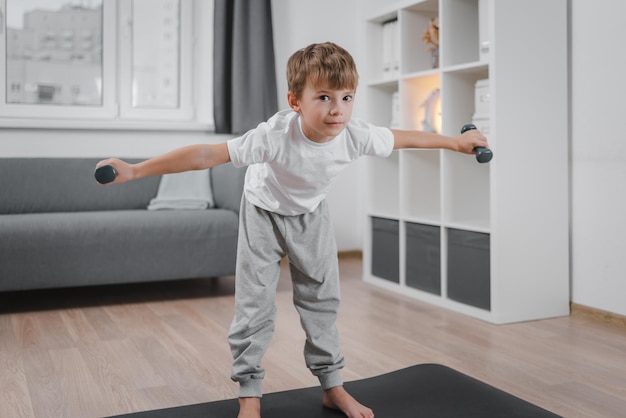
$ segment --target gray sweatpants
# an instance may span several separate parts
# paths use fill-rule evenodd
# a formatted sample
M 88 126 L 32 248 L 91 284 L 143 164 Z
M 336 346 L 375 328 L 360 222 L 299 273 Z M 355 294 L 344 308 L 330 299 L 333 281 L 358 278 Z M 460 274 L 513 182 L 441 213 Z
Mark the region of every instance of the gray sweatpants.
M 261 361 L 273 335 L 276 310 L 275 305 L 275 294 L 279 275 L 280 261 L 284 256 L 288 256 L 293 286 L 293 300 L 306 334 L 304 353 L 306 365 L 319 380 L 324 390 L 343 384 L 339 372 L 344 363 L 340 350 L 336 321 L 340 300 L 339 280 L 336 244 L 326 202 L 322 202 L 314 212 L 295 216 L 284 216 L 261 209 L 248 202 L 244 196 L 241 205 L 236 274 L 235 315 L 230 329 L 229 340 L 233 357 L 232 379 L 240 384 L 239 397 L 261 397 L 264 372 Z

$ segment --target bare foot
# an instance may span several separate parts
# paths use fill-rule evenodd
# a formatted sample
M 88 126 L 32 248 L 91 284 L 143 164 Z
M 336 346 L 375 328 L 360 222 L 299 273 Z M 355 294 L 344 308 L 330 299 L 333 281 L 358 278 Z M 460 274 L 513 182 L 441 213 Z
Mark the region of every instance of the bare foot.
M 324 391 L 323 396 L 323 405 L 328 408 L 341 410 L 348 418 L 373 418 L 374 414 L 372 410 L 359 403 L 345 390 L 343 386 L 337 386 Z
M 260 418 L 261 406 L 260 398 L 248 397 L 250 398 L 239 398 L 239 402 L 240 408 L 238 418 Z

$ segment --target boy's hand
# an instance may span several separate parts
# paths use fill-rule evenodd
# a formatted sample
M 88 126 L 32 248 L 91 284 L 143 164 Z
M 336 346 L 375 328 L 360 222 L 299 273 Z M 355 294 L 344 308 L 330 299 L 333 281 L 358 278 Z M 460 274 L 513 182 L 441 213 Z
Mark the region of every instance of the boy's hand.
M 110 158 L 101 161 L 96 164 L 96 169 L 103 166 L 107 165 L 111 165 L 115 170 L 117 174 L 114 181 L 106 184 L 117 184 L 121 183 L 126 182 L 133 179 L 133 169 L 132 165 L 125 162 L 119 159 L 115 158 Z
M 467 131 L 456 138 L 457 146 L 456 151 L 469 154 L 475 154 L 474 148 L 479 147 L 489 148 L 489 145 L 487 139 L 480 131 L 474 129 Z

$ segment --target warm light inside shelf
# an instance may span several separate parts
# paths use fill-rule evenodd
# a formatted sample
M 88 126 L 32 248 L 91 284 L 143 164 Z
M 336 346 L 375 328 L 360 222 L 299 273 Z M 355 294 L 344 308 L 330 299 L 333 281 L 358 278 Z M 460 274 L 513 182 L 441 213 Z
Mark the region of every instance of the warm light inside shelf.
M 431 92 L 432 97 L 427 98 L 424 103 L 421 116 L 421 130 L 431 131 L 433 128 L 435 133 L 441 133 L 442 126 L 441 117 L 441 96 L 440 91 L 438 88 Z M 430 99 L 433 103 L 425 103 Z
M 435 105 L 434 122 L 435 129 L 437 133 L 441 133 L 442 131 L 442 124 L 441 119 L 442 121 L 441 112 L 441 100 L 440 95 Z
M 401 84 L 401 109 L 405 109 L 405 114 L 401 119 L 404 129 L 412 129 L 430 132 L 441 132 L 441 122 L 440 77 L 438 73 L 430 73 L 432 74 L 421 75 L 405 79 Z

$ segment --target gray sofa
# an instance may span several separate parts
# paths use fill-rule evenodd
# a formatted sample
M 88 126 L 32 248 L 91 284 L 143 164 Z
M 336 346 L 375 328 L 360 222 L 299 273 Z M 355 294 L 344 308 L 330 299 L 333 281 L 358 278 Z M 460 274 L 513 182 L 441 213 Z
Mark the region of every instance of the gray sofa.
M 160 177 L 145 178 L 137 181 L 105 187 L 96 183 L 93 174 L 97 158 L 0 158 L 0 291 L 19 290 L 214 277 L 234 274 L 239 210 L 245 170 L 226 164 L 209 170 L 215 207 L 204 210 L 168 210 L 148 211 L 147 207 L 159 188 Z

